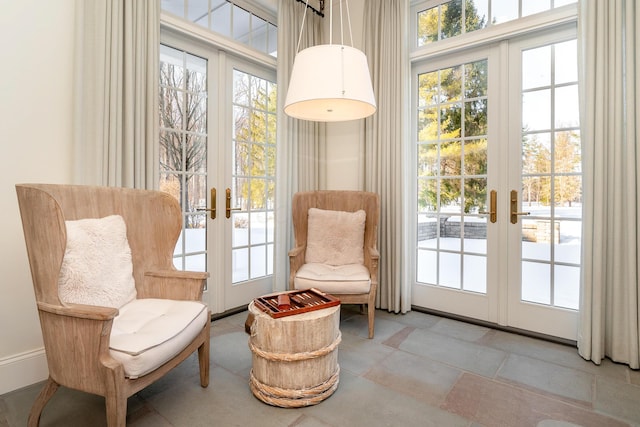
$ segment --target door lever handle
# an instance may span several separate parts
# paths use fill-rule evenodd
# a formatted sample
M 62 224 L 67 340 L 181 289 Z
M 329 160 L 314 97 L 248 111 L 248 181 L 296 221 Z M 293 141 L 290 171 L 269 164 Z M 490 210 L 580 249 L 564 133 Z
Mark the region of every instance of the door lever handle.
M 231 207 L 231 192 L 230 188 L 226 188 L 226 218 L 230 218 L 231 214 L 231 211 L 238 211 L 242 209 L 240 207 L 232 208 Z
M 497 194 L 496 190 L 491 190 L 490 193 L 490 208 L 489 212 L 484 211 L 480 211 L 479 214 L 488 214 L 491 223 L 496 223 L 497 221 Z
M 518 216 L 523 216 L 530 215 L 530 212 L 518 212 L 518 195 L 516 190 L 512 190 L 510 196 L 511 194 L 510 203 L 510 221 L 512 224 L 516 224 L 518 220 Z
M 216 219 L 216 193 L 217 193 L 215 188 L 212 188 L 210 192 L 210 197 L 211 203 L 210 201 L 211 208 L 198 208 L 195 210 L 200 211 L 206 211 L 210 212 L 210 218 L 212 219 Z

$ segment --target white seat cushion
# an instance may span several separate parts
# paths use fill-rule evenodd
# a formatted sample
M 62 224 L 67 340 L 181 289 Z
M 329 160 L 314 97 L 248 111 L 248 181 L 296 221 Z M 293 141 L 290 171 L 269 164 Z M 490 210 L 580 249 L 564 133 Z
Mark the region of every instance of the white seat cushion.
M 119 314 L 114 320 L 110 338 L 110 353 L 112 357 L 122 363 L 126 376 L 133 379 L 144 375 L 154 370 L 172 358 L 185 348 L 201 331 L 209 319 L 207 307 L 204 303 L 196 301 L 186 301 L 155 299 L 136 299 L 126 304 L 119 309 Z
M 360 294 L 369 292 L 371 283 L 369 270 L 363 264 L 349 264 L 336 266 L 318 263 L 306 263 L 298 270 L 294 282 L 295 289 L 302 289 L 315 288 L 331 294 L 350 294 L 355 293 Z

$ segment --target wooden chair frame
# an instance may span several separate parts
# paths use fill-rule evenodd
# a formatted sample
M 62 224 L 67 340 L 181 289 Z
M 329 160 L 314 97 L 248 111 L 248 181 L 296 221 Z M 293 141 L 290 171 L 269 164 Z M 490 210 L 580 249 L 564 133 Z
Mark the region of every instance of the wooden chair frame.
M 163 376 L 197 350 L 200 370 L 200 385 L 207 388 L 209 382 L 210 322 L 206 322 L 198 336 L 177 355 L 154 371 L 136 379 L 128 379 L 121 364 L 109 355 L 109 342 L 113 319 L 119 312 L 115 308 L 63 303 L 58 296 L 58 279 L 66 245 L 65 221 L 86 218 L 99 218 L 116 214 L 123 217 L 127 226 L 127 236 L 132 254 L 133 272 L 138 298 L 156 298 L 180 300 L 201 300 L 208 273 L 179 271 L 174 268 L 172 258 L 174 247 L 181 231 L 182 217 L 179 205 L 173 197 L 163 192 L 106 187 L 42 184 L 17 184 L 16 188 L 49 372 L 48 379 L 32 407 L 28 420 L 28 426 L 37 426 L 43 409 L 60 385 L 105 397 L 107 425 L 120 427 L 126 425 L 127 398 Z
M 343 304 L 366 304 L 368 317 L 368 337 L 373 339 L 374 331 L 375 302 L 378 285 L 379 252 L 377 248 L 377 230 L 380 212 L 380 202 L 379 195 L 373 192 L 324 190 L 318 191 L 301 192 L 294 194 L 292 201 L 292 212 L 295 240 L 295 247 L 289 251 L 290 268 L 289 289 L 294 289 L 294 280 L 297 272 L 305 262 L 305 257 L 308 229 L 308 210 L 313 207 L 320 209 L 353 212 L 362 209 L 366 214 L 364 242 L 364 264 L 369 271 L 371 279 L 371 285 L 368 293 L 360 294 L 342 294 L 336 295 Z

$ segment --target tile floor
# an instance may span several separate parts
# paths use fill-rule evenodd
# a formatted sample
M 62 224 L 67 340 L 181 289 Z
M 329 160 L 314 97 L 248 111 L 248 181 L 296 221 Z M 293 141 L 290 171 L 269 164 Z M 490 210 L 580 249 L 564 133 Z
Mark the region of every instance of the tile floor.
M 244 328 L 245 312 L 213 322 L 211 385 L 206 390 L 199 386 L 196 357 L 192 357 L 164 378 L 128 399 L 128 426 L 295 426 L 304 427 L 337 426 L 461 426 L 570 427 L 640 426 L 640 373 L 609 361 L 597 366 L 580 358 L 575 348 L 417 312 L 397 315 L 378 310 L 376 314 L 376 337 L 368 340 L 366 318 L 347 305 L 341 312 L 342 341 L 338 351 L 341 370 L 339 387 L 331 397 L 315 406 L 298 409 L 286 409 L 269 406 L 254 398 L 247 385 L 252 360 Z M 103 398 L 61 388 L 45 408 L 40 426 L 105 426 Z M 0 427 L 25 426 L 28 412 L 41 383 L 0 396 Z

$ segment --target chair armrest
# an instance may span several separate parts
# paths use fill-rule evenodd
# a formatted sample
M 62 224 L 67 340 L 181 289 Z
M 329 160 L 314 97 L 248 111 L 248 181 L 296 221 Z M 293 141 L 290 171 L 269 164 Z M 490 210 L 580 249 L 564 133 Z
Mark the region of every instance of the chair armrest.
M 62 306 L 38 302 L 38 309 L 50 377 L 55 381 L 68 387 L 73 388 L 100 395 L 105 395 L 104 375 L 110 372 L 124 379 L 123 367 L 110 356 L 109 348 L 110 336 L 114 318 L 118 313 L 118 309 L 114 308 L 75 304 Z
M 78 304 L 69 304 L 66 306 L 60 306 L 42 302 L 37 302 L 38 309 L 53 314 L 91 320 L 104 321 L 110 320 L 117 316 L 119 311 L 116 308 Z
M 305 256 L 306 246 L 299 246 L 290 250 L 288 253 L 290 264 L 289 289 L 292 290 L 294 289 L 294 279 L 297 272 L 305 262 Z
M 147 271 L 144 276 L 144 281 L 142 285 L 137 285 L 138 298 L 156 298 L 180 300 L 201 300 L 207 279 L 209 275 L 207 272 L 198 272 L 174 270 Z
M 376 247 L 365 247 L 364 254 L 364 262 L 365 266 L 369 269 L 372 283 L 377 283 L 378 279 L 379 252 Z

